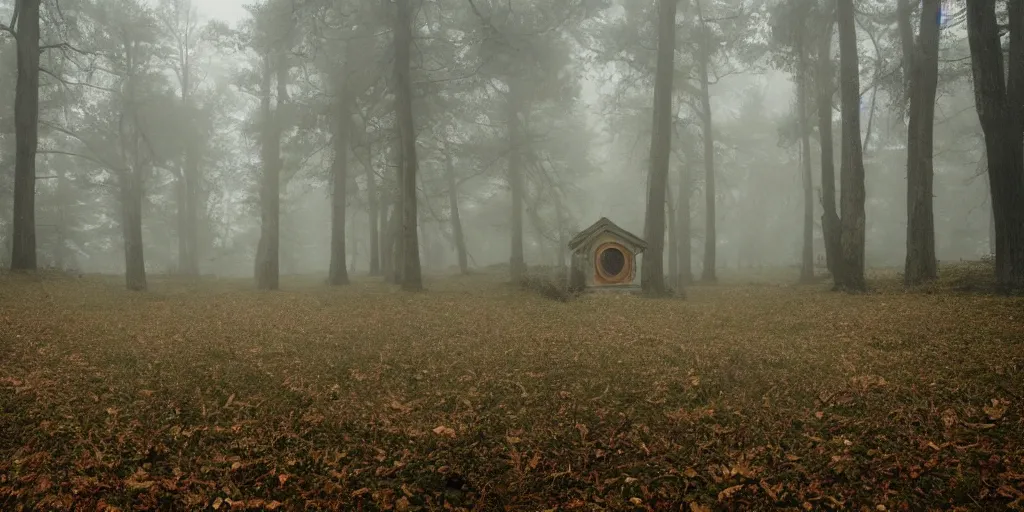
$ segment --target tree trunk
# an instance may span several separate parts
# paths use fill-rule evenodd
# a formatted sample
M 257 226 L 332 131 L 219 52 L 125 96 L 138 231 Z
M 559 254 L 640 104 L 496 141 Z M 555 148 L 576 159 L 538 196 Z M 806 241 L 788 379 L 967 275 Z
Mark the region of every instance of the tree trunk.
M 387 202 L 382 213 L 381 242 L 382 269 L 387 282 L 394 284 L 400 284 L 401 269 L 400 264 L 400 242 L 398 235 L 400 230 L 401 206 L 401 194 L 397 189 L 401 163 L 400 155 L 395 155 L 396 164 L 391 177 L 387 181 L 387 191 L 386 195 Z
M 141 155 L 142 138 L 136 103 L 136 90 L 134 41 L 124 40 L 123 49 L 126 63 L 125 92 L 118 119 L 119 146 L 122 167 L 119 171 L 122 215 L 121 222 L 124 249 L 126 286 L 128 290 L 143 291 L 148 287 L 145 269 L 142 212 L 143 208 L 144 172 Z
M 280 151 L 282 112 L 286 101 L 287 79 L 288 70 L 286 57 L 283 53 L 276 56 L 276 64 L 268 53 L 263 58 L 264 74 L 261 95 L 261 110 L 263 117 L 261 157 L 263 169 L 260 197 L 261 209 L 261 234 L 256 261 L 256 276 L 257 288 L 265 290 L 275 290 L 279 288 L 280 202 L 280 176 L 282 164 Z M 271 81 L 275 74 L 277 78 L 277 104 L 275 109 L 271 110 Z
M 121 177 L 122 229 L 124 248 L 126 276 L 126 285 L 129 290 L 138 291 L 144 291 L 147 287 L 147 281 L 144 260 L 142 220 L 142 208 L 143 198 L 141 178 L 139 169 L 132 168 L 122 171 Z
M 868 112 L 868 120 L 862 144 L 862 155 L 870 155 L 870 143 L 872 139 L 872 133 L 875 116 L 877 99 L 878 88 L 878 86 L 872 87 L 872 97 Z M 884 65 L 880 59 L 875 63 L 879 68 Z
M 177 242 L 178 259 L 175 273 L 179 275 L 186 275 L 186 268 L 189 257 L 189 246 L 187 233 L 188 229 L 187 202 L 187 182 L 185 176 L 184 166 L 179 167 L 175 182 L 175 201 L 177 209 L 176 214 Z
M 38 145 L 39 91 L 39 76 L 40 0 L 20 0 L 20 13 L 17 22 L 17 65 L 18 73 L 15 96 L 15 124 L 16 152 L 14 182 L 13 244 L 12 249 L 11 269 L 33 271 L 37 268 L 35 221 L 36 156 Z
M 351 252 L 351 256 L 349 260 L 348 274 L 353 276 L 356 272 L 358 258 L 359 242 L 355 234 L 355 230 L 349 226 L 346 230 L 346 235 L 348 238 L 347 246 L 352 248 Z M 348 222 L 355 223 L 356 214 L 348 218 Z
M 420 244 L 421 268 L 421 273 L 429 273 L 434 269 L 433 246 L 433 241 L 428 233 L 427 221 L 425 219 L 424 222 L 418 225 L 418 240 Z
M 200 144 L 197 133 L 189 136 L 190 141 L 186 150 L 184 174 L 185 192 L 184 200 L 185 210 L 185 228 L 184 235 L 187 250 L 179 260 L 179 271 L 186 276 L 196 277 L 200 275 L 199 227 L 200 191 L 200 175 L 199 171 L 200 151 Z
M 390 150 L 386 153 L 385 162 L 385 174 L 382 178 L 381 186 L 380 247 L 382 272 L 386 280 L 394 284 L 398 283 L 396 276 L 396 236 L 400 198 L 398 190 L 398 176 L 401 166 L 401 150 L 396 131 L 395 138 L 392 142 Z
M 557 253 L 558 263 L 558 268 L 567 272 L 568 254 L 568 245 L 569 241 L 568 232 L 566 224 L 564 207 L 561 196 L 561 190 L 555 189 L 553 192 L 554 204 L 556 212 L 556 220 L 558 232 L 558 249 Z
M 836 276 L 841 251 L 840 240 L 840 221 L 836 208 L 835 176 L 832 121 L 833 123 L 832 99 L 834 91 L 834 85 L 831 52 L 831 45 L 833 26 L 833 19 L 829 19 L 826 29 L 819 41 L 818 56 L 818 91 L 817 100 L 821 166 L 821 201 L 824 212 L 821 219 L 826 258 L 826 265 L 831 276 Z
M 70 194 L 66 172 L 58 165 L 55 169 L 57 184 L 56 188 L 57 216 L 57 243 L 55 251 L 55 264 L 56 268 L 63 270 L 71 269 L 77 266 L 72 264 L 67 249 L 67 236 L 69 231 L 68 220 L 68 204 L 70 201 Z
M 178 207 L 179 213 L 178 252 L 178 270 L 180 274 L 192 277 L 198 277 L 200 273 L 199 266 L 199 237 L 198 230 L 199 189 L 200 139 L 199 134 L 191 131 L 185 135 L 184 165 L 179 176 L 179 189 Z M 194 105 L 191 97 L 190 66 L 187 60 L 183 63 L 182 80 L 182 106 L 185 110 L 189 119 L 193 121 Z
M 976 104 L 985 139 L 996 242 L 995 253 L 995 270 L 997 286 L 1006 293 L 1024 290 L 1024 146 L 1022 140 L 1024 121 L 1024 39 L 1024 4 L 1019 0 L 1009 2 L 1010 53 L 1007 74 L 1003 73 L 1003 54 L 1000 42 L 1000 31 L 995 12 L 995 0 L 975 0 L 967 4 L 967 22 Z
M 684 165 L 679 171 L 678 191 L 676 199 L 676 207 L 679 248 L 679 274 L 676 284 L 679 289 L 692 283 L 693 279 L 692 270 L 692 259 L 690 198 L 691 194 L 689 172 Z
M 801 141 L 801 159 L 804 195 L 803 241 L 800 281 L 805 283 L 812 282 L 814 278 L 813 226 L 813 215 L 814 211 L 812 166 L 811 161 L 810 125 L 807 107 L 810 100 L 810 94 L 807 82 L 809 73 L 808 54 L 805 43 L 806 39 L 806 30 L 801 28 L 798 36 L 799 40 L 797 47 L 798 57 L 797 86 L 798 119 Z
M 390 199 L 390 213 L 388 217 L 386 249 L 389 253 L 389 265 L 387 275 L 389 282 L 401 285 L 404 268 L 402 227 L 404 214 L 403 205 L 402 175 L 404 163 L 402 143 L 400 134 L 396 128 L 393 156 L 395 161 Z
M 392 196 L 392 207 L 389 222 L 389 232 L 391 267 L 390 279 L 393 284 L 401 285 L 403 281 L 404 265 L 404 238 L 402 235 L 404 214 L 403 205 L 403 191 L 399 189 Z
M 462 223 L 459 210 L 458 195 L 458 186 L 456 178 L 454 166 L 449 148 L 445 146 L 445 171 L 448 184 L 448 195 L 450 211 L 450 220 L 454 245 L 457 253 L 458 263 L 461 274 L 469 274 L 467 254 Z
M 370 248 L 369 274 L 372 276 L 377 276 L 381 274 L 380 252 L 380 230 L 379 232 L 380 214 L 379 193 L 375 174 L 373 169 L 372 160 L 372 151 L 367 143 L 366 177 L 367 183 L 368 207 L 369 238 Z
M 417 194 L 417 171 L 416 136 L 412 100 L 412 83 L 410 73 L 410 56 L 412 41 L 412 13 L 411 0 L 396 0 L 397 10 L 394 40 L 395 48 L 394 72 L 396 83 L 396 117 L 401 136 L 402 150 L 402 164 L 400 178 L 400 184 L 402 199 L 402 224 L 403 258 L 401 263 L 403 270 L 402 289 L 414 291 L 423 289 L 417 229 L 418 225 Z
M 994 256 L 996 251 L 996 242 L 995 217 L 992 203 L 990 195 L 989 201 L 988 216 L 988 256 Z M 983 152 L 981 165 L 986 165 L 985 176 L 986 187 L 991 191 L 990 178 L 987 168 L 987 156 L 986 152 Z
M 710 44 L 710 35 L 702 15 L 700 17 L 702 35 L 698 62 L 701 84 L 701 103 L 703 127 L 703 149 L 705 173 L 705 188 L 706 216 L 704 258 L 703 262 L 702 281 L 707 282 L 713 282 L 717 281 L 716 272 L 716 253 L 717 245 L 716 222 L 716 205 L 713 126 L 709 88 Z M 702 3 L 698 0 L 697 5 L 699 10 Z
M 911 19 L 914 7 L 911 5 L 910 0 L 897 0 L 897 23 L 902 51 L 902 61 L 903 81 L 905 100 L 910 98 L 912 94 L 912 84 L 914 71 L 915 44 L 912 24 Z M 933 25 L 934 18 L 928 23 Z
M 194 250 L 196 257 L 198 270 L 202 275 L 202 267 L 201 263 L 203 254 L 212 250 L 214 241 L 217 236 L 217 230 L 213 225 L 215 214 L 209 210 L 211 194 L 210 187 L 206 186 L 198 174 L 198 167 L 197 174 L 189 193 L 194 195 L 195 207 L 190 210 L 195 216 L 196 246 Z
M 390 212 L 393 205 L 392 190 L 390 184 L 385 176 L 381 183 L 381 193 L 379 223 L 379 247 L 381 270 L 382 275 L 388 280 L 393 280 L 393 264 L 392 257 L 394 253 L 391 227 L 392 227 L 391 216 Z M 387 164 L 384 169 L 388 169 Z
M 508 132 L 510 149 L 508 167 L 508 180 L 511 192 L 512 209 L 511 214 L 511 241 L 510 272 L 512 282 L 519 282 L 526 270 L 523 242 L 523 217 L 524 183 L 522 173 L 522 154 L 524 142 L 519 117 L 522 110 L 517 88 L 510 84 L 510 90 L 508 96 Z M 517 78 L 513 77 L 509 83 L 513 83 Z
M 666 201 L 668 232 L 668 256 L 669 260 L 668 265 L 668 279 L 672 282 L 678 282 L 679 262 L 679 256 L 678 251 L 679 245 L 677 225 L 676 205 L 674 203 L 670 185 L 671 181 L 669 178 L 666 184 Z
M 996 241 L 995 220 L 994 213 L 991 206 L 991 200 L 988 211 L 989 215 L 988 242 L 988 252 L 990 256 L 994 256 L 996 249 Z
M 937 278 L 937 268 L 933 206 L 933 143 L 935 104 L 938 79 L 939 25 L 935 22 L 940 12 L 940 0 L 924 0 L 921 11 L 920 30 L 914 56 L 908 60 L 912 63 L 911 72 L 907 167 L 907 250 L 904 276 L 906 285 L 914 285 Z
M 336 80 L 337 89 L 335 93 L 332 125 L 333 130 L 332 143 L 333 148 L 332 177 L 332 205 L 331 250 L 328 283 L 332 285 L 342 285 L 349 284 L 349 278 L 346 266 L 346 208 L 348 173 L 348 157 L 350 118 L 350 108 L 346 83 L 347 78 L 343 72 Z
M 652 136 L 649 158 L 649 169 L 645 226 L 645 237 L 648 244 L 642 268 L 641 285 L 645 293 L 652 295 L 662 295 L 666 293 L 664 270 L 665 216 L 666 188 L 668 181 L 669 158 L 671 149 L 671 138 L 672 86 L 674 70 L 676 0 L 658 0 L 658 32 L 657 63 L 653 104 Z
M 841 270 L 836 277 L 837 288 L 849 291 L 866 291 L 865 272 L 865 178 L 860 127 L 860 111 L 859 69 L 853 0 L 837 0 L 837 17 L 840 46 L 840 67 L 842 130 L 841 194 L 840 199 L 842 212 L 840 240 L 842 256 L 841 261 Z

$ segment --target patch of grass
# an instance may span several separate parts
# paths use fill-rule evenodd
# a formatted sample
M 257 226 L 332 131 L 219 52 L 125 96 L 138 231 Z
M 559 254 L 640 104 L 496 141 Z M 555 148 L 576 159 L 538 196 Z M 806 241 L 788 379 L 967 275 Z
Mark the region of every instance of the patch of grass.
M 947 286 L 959 291 L 973 291 L 992 292 L 996 290 L 996 286 L 994 274 L 994 259 L 986 258 L 979 261 L 964 261 L 945 266 L 939 282 L 939 286 Z
M 1020 504 L 1024 491 L 1024 299 L 958 293 L 939 283 L 928 293 L 907 293 L 888 277 L 872 283 L 874 293 L 854 296 L 828 292 L 828 284 L 753 286 L 738 278 L 732 284 L 690 287 L 687 301 L 590 294 L 563 305 L 515 286 L 504 286 L 505 274 L 428 279 L 426 294 L 407 294 L 372 279 L 337 288 L 321 286 L 315 278 L 285 280 L 283 292 L 259 293 L 243 280 L 190 282 L 154 277 L 150 294 L 128 293 L 119 278 L 88 276 L 71 279 L 0 275 L 0 508 L 7 510 L 185 509 L 465 510 L 677 510 L 682 503 L 692 510 L 861 509 L 1001 509 Z

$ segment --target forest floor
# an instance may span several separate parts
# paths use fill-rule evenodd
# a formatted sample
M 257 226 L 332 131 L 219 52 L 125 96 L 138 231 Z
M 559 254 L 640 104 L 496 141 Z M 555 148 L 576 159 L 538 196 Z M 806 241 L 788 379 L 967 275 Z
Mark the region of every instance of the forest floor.
M 953 268 L 953 279 L 907 293 L 892 275 L 876 275 L 868 295 L 830 293 L 826 284 L 798 286 L 788 276 L 751 276 L 688 289 L 688 300 L 589 295 L 564 304 L 518 289 L 493 276 L 434 278 L 424 294 L 403 293 L 366 278 L 347 288 L 330 289 L 312 279 L 284 279 L 283 292 L 257 293 L 248 281 L 210 280 L 194 283 L 152 277 L 150 293 L 130 293 L 115 277 L 0 276 L 0 510 L 240 510 L 688 510 L 951 510 L 1021 508 L 1024 498 L 1024 301 L 969 291 Z

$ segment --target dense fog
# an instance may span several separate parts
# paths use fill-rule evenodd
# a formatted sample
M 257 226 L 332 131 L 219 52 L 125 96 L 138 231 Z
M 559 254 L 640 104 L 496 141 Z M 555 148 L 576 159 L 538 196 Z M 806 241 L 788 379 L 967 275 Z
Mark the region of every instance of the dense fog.
M 142 253 L 146 272 L 252 276 L 261 234 L 261 181 L 274 161 L 267 144 L 279 147 L 280 274 L 325 274 L 331 265 L 333 164 L 344 159 L 344 256 L 350 273 L 380 273 L 388 264 L 400 158 L 394 63 L 394 6 L 358 0 L 268 0 L 245 6 L 233 0 L 70 0 L 42 3 L 35 220 L 38 266 L 117 274 L 125 273 L 125 194 L 140 194 Z M 458 237 L 463 239 L 469 269 L 509 263 L 514 231 L 521 230 L 526 265 L 565 265 L 567 239 L 604 215 L 634 233 L 644 233 L 657 33 L 654 3 L 640 0 L 595 0 L 549 3 L 434 0 L 412 6 L 411 89 L 415 134 L 419 257 L 426 274 L 458 270 Z M 667 206 L 666 273 L 680 274 L 688 244 L 692 274 L 707 267 L 799 267 L 803 257 L 806 197 L 800 128 L 805 125 L 810 143 L 813 257 L 819 268 L 824 257 L 819 114 L 814 98 L 825 87 L 831 95 L 835 176 L 840 174 L 842 129 L 837 83 L 815 84 L 827 5 L 795 6 L 763 0 L 689 0 L 678 3 Z M 901 267 L 906 254 L 907 202 L 908 79 L 897 2 L 857 2 L 856 30 L 860 89 L 860 122 L 866 189 L 866 267 Z M 934 128 L 934 249 L 939 262 L 977 258 L 994 253 L 983 138 L 975 106 L 964 10 L 952 2 L 943 8 Z M 0 34 L 0 257 L 8 267 L 12 255 L 17 61 L 16 25 Z M 714 232 L 709 231 L 705 138 L 712 137 Z M 521 132 L 515 143 L 509 127 L 510 82 L 516 90 Z M 702 117 L 701 63 L 706 63 L 711 129 Z M 801 126 L 798 82 L 807 79 L 806 123 Z M 838 35 L 830 31 L 829 57 L 838 79 Z M 522 177 L 521 198 L 512 201 L 510 172 Z M 12 20 L 14 1 L 0 0 L 0 20 Z M 461 233 L 453 225 L 453 203 L 458 206 Z M 714 246 L 714 262 L 704 262 L 708 244 Z M 514 221 L 513 208 L 521 208 L 521 229 Z M 338 132 L 339 116 L 348 117 L 343 134 Z M 917 10 L 907 17 L 917 32 Z

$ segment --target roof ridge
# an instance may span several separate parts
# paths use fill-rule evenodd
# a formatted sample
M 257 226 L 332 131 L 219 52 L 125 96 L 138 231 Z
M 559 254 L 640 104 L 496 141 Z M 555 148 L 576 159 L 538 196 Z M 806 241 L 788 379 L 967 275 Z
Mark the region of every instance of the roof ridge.
M 613 231 L 623 238 L 638 246 L 641 250 L 646 249 L 647 245 L 646 241 L 618 225 L 606 217 L 602 217 L 585 229 L 576 234 L 570 241 L 568 246 L 571 250 L 575 250 L 588 240 L 598 233 L 604 231 Z

